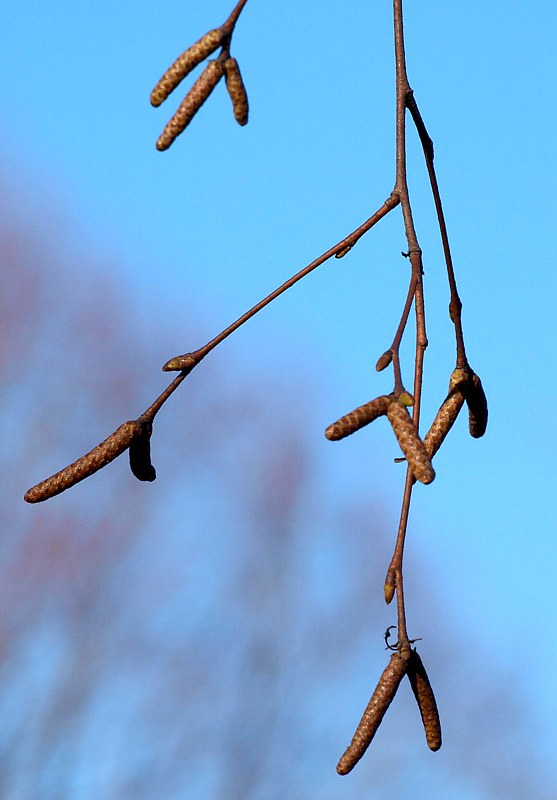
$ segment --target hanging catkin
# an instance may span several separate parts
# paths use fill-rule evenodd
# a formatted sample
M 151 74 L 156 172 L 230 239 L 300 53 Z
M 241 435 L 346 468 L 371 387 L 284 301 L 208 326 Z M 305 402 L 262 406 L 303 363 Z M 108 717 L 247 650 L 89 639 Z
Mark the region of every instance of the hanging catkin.
M 386 395 L 378 397 L 371 401 L 357 408 L 328 427 L 325 432 L 325 436 L 330 440 L 339 440 L 355 432 L 386 413 L 392 398 Z
M 168 149 L 174 141 L 184 130 L 207 99 L 222 77 L 223 73 L 222 61 L 214 60 L 209 62 L 204 71 L 191 88 L 174 115 L 166 125 L 156 144 L 157 150 L 162 151 Z
M 156 107 L 160 105 L 188 74 L 197 66 L 217 49 L 224 39 L 224 35 L 221 29 L 215 29 L 208 32 L 179 56 L 160 79 L 151 93 L 150 100 L 151 104 Z
M 354 734 L 351 743 L 339 761 L 336 769 L 339 774 L 343 775 L 349 773 L 363 756 L 374 736 L 388 708 L 394 697 L 407 668 L 407 660 L 396 651 L 391 657 L 389 663 L 383 672 Z
M 442 738 L 440 720 L 435 697 L 426 671 L 422 661 L 416 650 L 412 650 L 408 662 L 407 673 L 421 716 L 428 746 L 433 752 L 441 748 Z
M 429 484 L 434 480 L 435 474 L 430 458 L 423 442 L 420 438 L 414 422 L 407 412 L 406 407 L 396 400 L 392 400 L 387 409 L 387 414 L 399 444 L 416 479 L 425 484 Z
M 151 462 L 150 451 L 150 440 L 152 432 L 152 422 L 144 422 L 141 426 L 141 433 L 131 441 L 129 449 L 129 460 L 131 471 L 136 478 L 141 481 L 154 481 L 156 478 L 156 472 Z
M 31 503 L 41 502 L 64 491 L 104 467 L 127 449 L 135 438 L 141 435 L 142 426 L 138 420 L 134 420 L 123 423 L 108 437 L 89 452 L 62 470 L 28 490 L 24 496 L 25 501 Z
M 234 116 L 239 125 L 243 126 L 247 124 L 248 120 L 249 108 L 247 95 L 239 67 L 238 62 L 233 58 L 228 58 L 223 65 L 227 90 L 232 103 Z
M 479 438 L 485 434 L 488 420 L 488 410 L 487 399 L 480 379 L 478 375 L 473 373 L 466 386 L 466 392 L 465 396 L 469 411 L 469 431 L 472 437 Z

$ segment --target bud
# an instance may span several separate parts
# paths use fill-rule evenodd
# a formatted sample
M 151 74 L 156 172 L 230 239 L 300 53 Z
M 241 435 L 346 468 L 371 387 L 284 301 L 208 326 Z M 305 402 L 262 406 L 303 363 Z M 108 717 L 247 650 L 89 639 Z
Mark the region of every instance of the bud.
M 396 573 L 390 566 L 385 577 L 384 590 L 384 597 L 386 604 L 390 604 L 394 596 L 395 591 L 396 587 Z
M 187 371 L 187 373 L 191 372 L 195 366 L 196 366 L 200 359 L 195 357 L 195 355 L 191 353 L 186 353 L 186 354 L 174 357 L 165 363 L 162 368 L 163 371 Z
M 404 391 L 399 394 L 397 398 L 398 402 L 405 406 L 414 406 L 414 400 L 413 396 L 409 393 Z
M 398 400 L 394 400 L 388 405 L 387 414 L 399 444 L 416 479 L 427 485 L 435 479 L 435 473 L 430 458 L 423 442 L 420 438 L 415 425 L 404 406 Z
M 62 470 L 28 490 L 24 497 L 25 501 L 31 503 L 41 502 L 60 493 L 93 474 L 112 461 L 127 449 L 135 437 L 141 434 L 141 425 L 138 420 L 132 420 L 124 423 L 106 439 L 89 452 Z
M 419 655 L 416 650 L 412 650 L 407 664 L 407 674 L 411 684 L 412 690 L 416 699 L 425 731 L 427 744 L 432 751 L 436 751 L 440 749 L 442 742 L 441 726 L 436 701 L 427 673 Z
M 160 105 L 187 75 L 221 45 L 224 35 L 221 29 L 214 29 L 207 33 L 178 57 L 160 79 L 151 94 L 150 99 L 151 104 L 156 107 Z
M 479 438 L 485 434 L 488 420 L 488 410 L 487 399 L 479 376 L 472 372 L 471 378 L 467 383 L 465 396 L 469 411 L 469 431 L 472 437 Z
M 138 480 L 153 482 L 156 478 L 156 472 L 151 463 L 150 452 L 150 439 L 152 432 L 152 422 L 145 422 L 141 424 L 140 433 L 131 441 L 129 449 L 129 461 L 131 470 L 133 474 Z
M 227 90 L 233 105 L 233 110 L 235 118 L 239 125 L 244 126 L 248 121 L 249 108 L 247 95 L 238 64 L 235 58 L 228 58 L 223 65 Z
M 394 584 L 388 583 L 384 583 L 384 597 L 386 604 L 390 604 L 394 596 L 395 588 Z
M 361 759 L 372 740 L 386 712 L 394 697 L 407 668 L 407 661 L 396 651 L 391 657 L 389 663 L 383 672 L 352 739 L 351 743 L 339 761 L 336 769 L 338 774 L 343 775 L 348 774 Z
M 382 371 L 391 364 L 393 356 L 391 348 L 382 354 L 378 360 L 375 368 L 378 372 Z
M 352 248 L 353 245 L 347 245 L 341 250 L 337 253 L 336 252 L 335 257 L 336 259 L 340 259 L 342 258 L 349 253 Z
M 173 116 L 166 125 L 164 130 L 157 142 L 156 146 L 159 151 L 167 150 L 174 141 L 185 129 L 219 82 L 223 75 L 222 61 L 214 60 L 209 62 L 202 74 L 193 85 Z
M 339 440 L 355 432 L 386 413 L 392 398 L 389 396 L 381 396 L 357 408 L 328 427 L 325 432 L 325 436 L 330 440 Z

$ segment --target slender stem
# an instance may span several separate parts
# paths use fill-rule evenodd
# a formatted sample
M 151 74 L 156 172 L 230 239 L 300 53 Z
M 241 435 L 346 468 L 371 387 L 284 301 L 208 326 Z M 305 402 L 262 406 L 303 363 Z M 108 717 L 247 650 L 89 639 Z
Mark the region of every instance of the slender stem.
M 434 164 L 434 152 L 433 143 L 423 120 L 412 91 L 409 91 L 407 98 L 407 107 L 410 112 L 417 130 L 423 149 L 435 206 L 440 232 L 444 254 L 450 291 L 450 303 L 449 307 L 451 318 L 455 327 L 455 331 L 457 355 L 456 368 L 466 368 L 468 364 L 466 355 L 462 325 L 462 303 L 458 293 L 445 219 Z
M 190 353 L 170 359 L 163 367 L 163 371 L 180 370 L 194 362 L 193 366 L 242 325 L 266 306 L 300 280 L 332 257 L 343 253 L 354 246 L 358 240 L 389 212 L 399 204 L 400 199 L 397 193 L 393 192 L 376 212 L 359 227 L 343 239 L 282 284 L 202 347 Z
M 183 369 L 180 373 L 157 398 L 139 419 L 142 422 L 152 422 L 156 414 L 171 395 L 178 387 L 196 364 L 192 364 L 190 368 Z
M 226 21 L 222 26 L 222 30 L 231 35 L 233 31 L 237 21 L 241 13 L 247 2 L 247 0 L 239 0 L 239 1 L 231 13 Z
M 416 282 L 414 274 L 412 273 L 409 287 L 401 318 L 390 349 L 392 354 L 395 383 L 395 392 L 404 390 L 401 373 L 399 352 L 401 340 L 405 330 L 415 294 L 416 286 Z
M 415 229 L 409 197 L 406 172 L 406 116 L 407 98 L 411 91 L 407 76 L 405 54 L 402 5 L 402 0 L 393 0 L 394 35 L 396 74 L 396 175 L 395 190 L 400 200 L 412 273 L 410 286 L 412 290 L 416 317 L 416 347 L 414 377 L 414 395 L 413 418 L 417 428 L 419 423 L 423 374 L 423 362 L 427 341 L 422 276 L 423 272 L 421 252 Z M 388 581 L 394 577 L 397 597 L 398 623 L 398 641 L 401 648 L 408 647 L 408 638 L 406 620 L 402 572 L 403 556 L 413 484 L 413 474 L 408 466 L 396 545 L 387 576 Z M 408 297 L 402 319 L 401 337 L 410 307 Z

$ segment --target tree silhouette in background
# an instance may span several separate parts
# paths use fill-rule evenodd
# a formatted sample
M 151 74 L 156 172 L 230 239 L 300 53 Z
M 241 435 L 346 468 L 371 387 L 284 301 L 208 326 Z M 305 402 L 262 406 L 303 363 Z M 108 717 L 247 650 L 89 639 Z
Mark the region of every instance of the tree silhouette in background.
M 266 387 L 246 378 L 243 384 L 209 372 L 212 391 L 200 400 L 194 392 L 174 408 L 172 427 L 160 433 L 157 447 L 180 460 L 164 480 L 146 487 L 132 481 L 121 459 L 53 503 L 31 509 L 21 503 L 21 490 L 30 471 L 55 458 L 66 459 L 81 439 L 85 443 L 120 417 L 144 388 L 144 365 L 129 359 L 141 341 L 143 358 L 157 360 L 165 345 L 153 331 L 147 343 L 128 299 L 84 253 L 68 253 L 62 224 L 51 235 L 41 234 L 39 220 L 18 220 L 10 213 L 9 190 L 4 187 L 0 239 L 2 354 L 2 473 L 4 477 L 1 576 L 2 608 L 0 691 L 0 795 L 7 800 L 162 798 L 352 798 L 386 786 L 393 798 L 437 790 L 442 797 L 551 798 L 551 787 L 523 719 L 521 690 L 503 679 L 495 687 L 482 667 L 481 643 L 474 644 L 478 662 L 471 663 L 448 631 L 449 622 L 429 599 L 427 574 L 419 563 L 412 564 L 416 622 L 426 619 L 434 633 L 422 646 L 435 666 L 436 689 L 445 709 L 448 745 L 437 757 L 433 773 L 425 771 L 421 738 L 402 735 L 404 728 L 419 731 L 420 721 L 408 689 L 392 712 L 372 753 L 347 783 L 339 780 L 331 766 L 338 751 L 338 730 L 348 731 L 373 674 L 384 659 L 369 634 L 392 620 L 374 588 L 382 579 L 389 511 L 379 506 L 328 501 L 322 488 L 317 498 L 301 393 L 299 417 L 293 424 L 289 408 L 268 407 Z

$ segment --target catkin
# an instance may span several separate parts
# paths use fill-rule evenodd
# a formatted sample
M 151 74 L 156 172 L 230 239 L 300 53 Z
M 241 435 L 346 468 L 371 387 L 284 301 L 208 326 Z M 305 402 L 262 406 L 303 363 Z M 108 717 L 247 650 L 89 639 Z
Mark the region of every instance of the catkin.
M 28 490 L 24 496 L 25 501 L 31 503 L 41 502 L 64 491 L 104 467 L 127 449 L 130 445 L 134 438 L 141 435 L 141 425 L 138 420 L 132 420 L 124 423 L 106 439 L 89 452 L 65 468 Z
M 437 413 L 423 441 L 430 460 L 434 457 L 453 425 L 464 403 L 464 392 L 459 385 L 450 391 Z
M 243 126 L 247 124 L 248 120 L 249 108 L 247 95 L 238 64 L 235 58 L 228 58 L 223 65 L 225 77 L 226 87 L 232 103 L 234 116 L 239 125 Z
M 173 116 L 166 125 L 156 144 L 158 150 L 163 151 L 169 148 L 174 141 L 184 130 L 207 99 L 222 77 L 223 73 L 222 61 L 214 60 L 209 62 L 202 74 L 193 85 Z
M 327 439 L 336 441 L 346 437 L 360 429 L 386 413 L 392 398 L 388 396 L 381 396 L 357 408 L 334 423 L 329 426 L 325 431 L 325 435 Z
M 338 774 L 344 775 L 350 772 L 362 757 L 370 744 L 394 696 L 407 669 L 407 661 L 396 651 L 391 657 L 389 663 L 383 672 L 361 719 L 350 744 L 340 759 L 336 768 Z
M 420 657 L 416 650 L 412 650 L 408 662 L 407 673 L 421 716 L 428 746 L 433 752 L 440 749 L 442 742 L 440 719 L 435 698 L 427 673 Z
M 129 451 L 129 462 L 132 473 L 139 481 L 154 481 L 156 478 L 156 472 L 151 462 L 150 451 L 150 439 L 152 432 L 152 422 L 147 422 L 142 424 L 141 429 L 141 434 L 133 439 L 130 444 Z
M 488 420 L 488 410 L 487 399 L 479 376 L 473 373 L 466 386 L 466 391 L 465 396 L 469 411 L 469 431 L 471 436 L 475 438 L 480 438 L 485 434 Z
M 219 47 L 225 36 L 220 28 L 210 31 L 202 37 L 178 57 L 160 79 L 151 94 L 150 101 L 153 106 L 158 107 L 188 74 Z
M 404 406 L 396 400 L 392 400 L 387 409 L 387 415 L 399 444 L 416 479 L 425 484 L 431 483 L 435 477 L 435 473 L 430 458 L 423 442 L 420 438 L 415 425 Z

